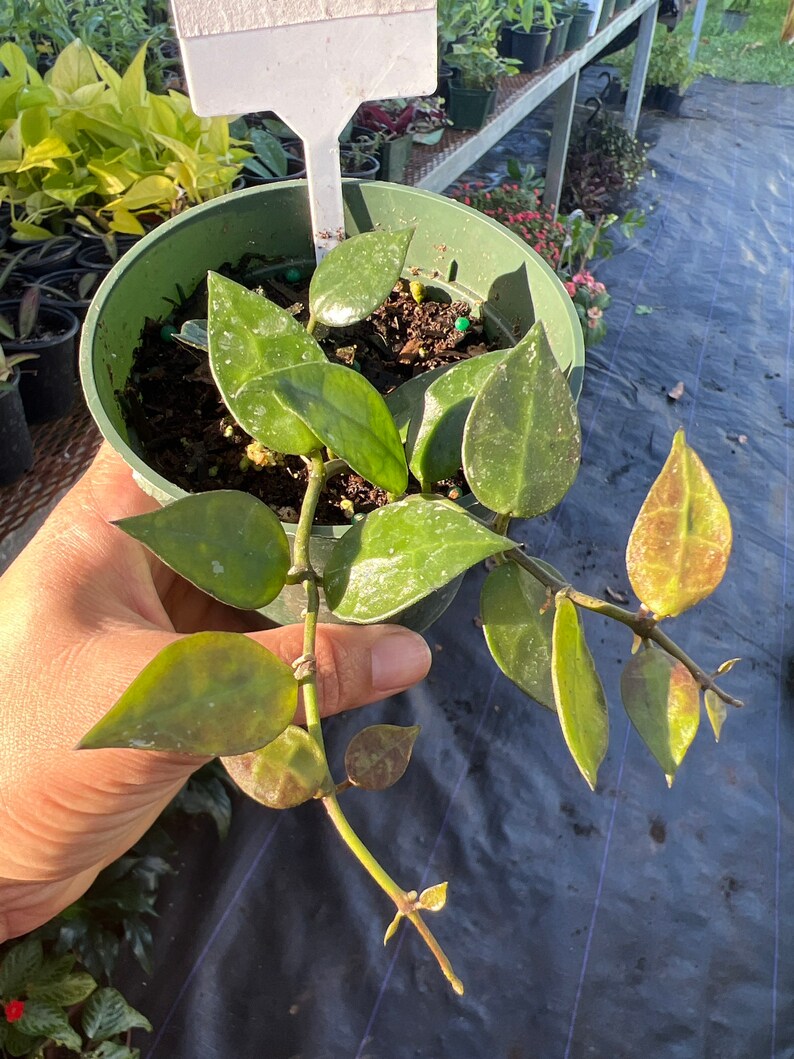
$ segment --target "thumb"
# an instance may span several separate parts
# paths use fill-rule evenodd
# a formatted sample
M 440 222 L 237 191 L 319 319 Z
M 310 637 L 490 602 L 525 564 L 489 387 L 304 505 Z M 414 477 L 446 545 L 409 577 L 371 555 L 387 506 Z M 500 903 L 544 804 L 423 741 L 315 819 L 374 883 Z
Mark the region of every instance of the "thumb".
M 382 699 L 406 689 L 425 677 L 432 662 L 430 649 L 422 637 L 406 628 L 394 625 L 352 626 L 327 624 L 318 626 L 315 647 L 318 693 L 322 716 L 328 716 Z M 247 634 L 290 665 L 303 652 L 303 626 L 293 625 L 270 630 Z M 303 723 L 303 713 L 299 711 L 295 723 Z

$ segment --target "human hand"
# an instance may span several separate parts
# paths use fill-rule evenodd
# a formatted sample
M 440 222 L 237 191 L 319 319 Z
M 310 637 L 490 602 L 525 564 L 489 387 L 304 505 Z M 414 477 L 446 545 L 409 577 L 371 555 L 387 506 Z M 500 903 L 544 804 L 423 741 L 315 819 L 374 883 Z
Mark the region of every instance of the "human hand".
M 259 631 L 260 617 L 231 609 L 199 592 L 108 521 L 154 509 L 158 505 L 139 490 L 121 459 L 105 446 L 88 472 L 58 505 L 36 537 L 0 579 L 0 627 L 3 631 L 3 664 L 0 668 L 0 942 L 36 928 L 79 897 L 103 867 L 117 858 L 145 832 L 189 777 L 206 759 L 170 753 L 117 749 L 74 751 L 78 740 L 107 712 L 131 682 L 160 650 L 186 633 L 206 630 L 246 632 L 289 664 L 302 653 L 302 625 Z M 377 700 L 405 689 L 425 676 L 432 657 L 420 636 L 397 626 L 324 626 L 319 627 L 316 649 L 321 707 L 325 716 Z

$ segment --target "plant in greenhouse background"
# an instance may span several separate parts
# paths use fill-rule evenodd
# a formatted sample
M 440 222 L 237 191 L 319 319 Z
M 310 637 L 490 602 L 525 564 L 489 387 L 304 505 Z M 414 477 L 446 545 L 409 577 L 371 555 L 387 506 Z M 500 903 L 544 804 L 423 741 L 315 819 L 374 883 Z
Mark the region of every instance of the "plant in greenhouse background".
M 227 119 L 196 117 L 187 97 L 173 91 L 161 96 L 147 90 L 144 70 L 146 46 L 142 47 L 122 76 L 92 50 L 77 40 L 68 45 L 43 77 L 29 64 L 20 48 L 8 42 L 0 47 L 0 62 L 6 72 L 0 81 L 0 198 L 10 202 L 14 232 L 26 239 L 44 239 L 52 235 L 51 225 L 74 211 L 85 211 L 113 231 L 142 235 L 145 223 L 160 221 L 196 203 L 227 192 L 242 163 L 251 154 L 230 137 Z
M 314 799 L 320 801 L 341 838 L 395 906 L 385 942 L 407 918 L 426 942 L 456 993 L 464 988 L 425 921 L 425 913 L 440 911 L 446 902 L 446 881 L 419 892 L 400 886 L 356 836 L 339 802 L 348 786 L 380 791 L 400 779 L 409 763 L 418 731 L 417 726 L 374 725 L 354 735 L 345 757 L 345 777 L 333 777 L 326 756 L 318 699 L 315 641 L 322 600 L 337 620 L 366 624 L 393 620 L 486 558 L 495 562 L 482 590 L 481 611 L 485 640 L 499 668 L 526 694 L 558 715 L 562 737 L 587 784 L 594 789 L 610 736 L 606 697 L 585 640 L 580 610 L 613 618 L 634 636 L 635 650 L 621 681 L 623 706 L 671 784 L 700 723 L 701 695 L 717 736 L 728 704 L 739 706 L 660 626 L 711 594 L 724 576 L 731 545 L 730 517 L 707 471 L 680 431 L 632 529 L 626 556 L 629 579 L 642 605 L 635 612 L 581 592 L 553 567 L 530 556 L 508 534 L 512 519 L 538 517 L 561 501 L 577 476 L 582 441 L 575 403 L 539 320 L 513 347 L 491 350 L 412 378 L 384 398 L 352 365 L 327 359 L 321 343 L 331 331 L 356 325 L 378 310 L 402 275 L 414 229 L 353 236 L 325 257 L 312 276 L 303 322 L 268 299 L 216 273 L 209 273 L 208 320 L 184 324 L 193 348 L 206 346 L 210 371 L 232 416 L 274 463 L 297 456 L 303 492 L 292 551 L 283 527 L 267 504 L 234 489 L 194 494 L 151 513 L 121 520 L 119 526 L 195 585 L 228 604 L 247 609 L 264 607 L 292 585 L 305 592 L 304 650 L 289 666 L 244 634 L 203 632 L 174 641 L 144 669 L 108 714 L 81 740 L 82 749 L 116 746 L 218 755 L 244 792 L 272 809 L 288 808 Z M 370 484 L 380 501 L 341 535 L 323 569 L 316 567 L 310 545 L 318 507 L 335 477 L 353 474 Z M 439 482 L 458 474 L 480 506 L 470 510 L 439 493 Z M 307 728 L 293 723 L 301 695 Z

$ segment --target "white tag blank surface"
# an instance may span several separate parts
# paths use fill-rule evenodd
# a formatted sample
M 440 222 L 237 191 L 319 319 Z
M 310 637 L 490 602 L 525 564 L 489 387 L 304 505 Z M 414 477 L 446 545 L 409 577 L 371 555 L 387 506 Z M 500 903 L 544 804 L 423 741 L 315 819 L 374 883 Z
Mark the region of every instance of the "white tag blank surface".
M 386 15 L 364 15 L 179 39 L 192 104 L 198 115 L 211 116 L 272 110 L 304 140 L 315 246 L 319 257 L 344 235 L 338 137 L 359 105 L 367 100 L 433 93 L 437 83 L 436 6 Z

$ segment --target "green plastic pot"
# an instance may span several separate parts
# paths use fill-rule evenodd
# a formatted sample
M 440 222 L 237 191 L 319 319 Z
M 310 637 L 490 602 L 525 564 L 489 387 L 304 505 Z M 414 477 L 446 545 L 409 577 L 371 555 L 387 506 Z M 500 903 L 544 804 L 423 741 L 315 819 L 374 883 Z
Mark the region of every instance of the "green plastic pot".
M 393 182 L 402 182 L 412 149 L 413 137 L 409 134 L 382 143 L 379 153 L 380 169 L 377 175 L 377 179 Z
M 569 27 L 566 46 L 569 51 L 573 51 L 581 49 L 587 41 L 589 36 L 589 29 L 593 16 L 593 12 L 589 9 L 578 9 L 573 13 L 571 22 Z
M 460 129 L 481 130 L 495 107 L 496 89 L 466 88 L 453 79 L 449 85 L 449 92 L 450 98 L 448 112 L 454 128 Z
M 292 264 L 308 272 L 314 263 L 306 182 L 292 181 L 247 190 L 197 206 L 148 234 L 114 266 L 102 284 L 86 316 L 80 354 L 81 375 L 87 403 L 104 437 L 132 468 L 142 488 L 165 504 L 186 494 L 146 463 L 120 399 L 146 319 L 166 320 L 182 292 L 191 293 L 212 269 L 239 263 L 247 254 L 261 259 L 260 275 L 279 274 Z M 407 262 L 431 292 L 466 301 L 483 314 L 487 335 L 508 345 L 527 331 L 536 318 L 544 321 L 551 345 L 578 398 L 584 367 L 584 349 L 581 329 L 572 302 L 552 270 L 525 242 L 490 218 L 441 195 L 384 182 L 345 182 L 343 186 L 348 236 L 377 227 L 417 226 Z M 457 581 L 404 614 L 402 620 L 416 628 L 426 627 L 449 605 L 458 587 Z M 299 586 L 291 586 L 263 612 L 278 623 L 298 621 L 305 600 Z M 345 525 L 316 527 L 311 546 L 313 563 L 321 572 L 334 543 L 349 527 Z M 295 525 L 283 526 L 291 538 Z M 322 620 L 334 620 L 325 610 Z
M 600 31 L 605 28 L 613 16 L 615 9 L 615 4 L 616 0 L 603 0 L 602 6 L 597 25 L 597 31 Z

